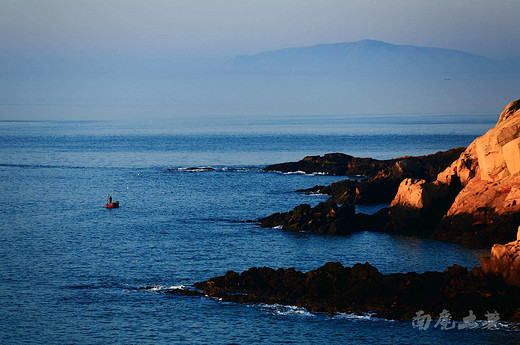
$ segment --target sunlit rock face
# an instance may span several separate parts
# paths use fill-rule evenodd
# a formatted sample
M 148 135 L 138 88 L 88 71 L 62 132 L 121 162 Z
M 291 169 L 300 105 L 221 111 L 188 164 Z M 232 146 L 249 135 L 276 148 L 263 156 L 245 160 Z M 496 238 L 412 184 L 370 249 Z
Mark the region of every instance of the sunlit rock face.
M 405 217 L 402 209 L 406 209 L 411 217 L 430 215 L 429 221 L 437 224 L 428 224 L 434 229 L 433 237 L 438 239 L 459 242 L 471 247 L 483 247 L 490 246 L 494 243 L 505 243 L 514 239 L 520 220 L 520 99 L 509 104 L 502 113 L 496 126 L 473 142 L 452 165 L 438 175 L 436 181 L 429 183 L 419 180 L 414 181 L 408 180 L 403 181 L 392 203 L 391 214 L 394 220 Z M 445 211 L 438 207 L 444 203 L 450 205 Z M 432 212 L 436 214 L 437 219 L 431 216 Z M 393 224 L 403 223 L 402 219 Z
M 485 181 L 494 182 L 499 182 L 510 176 L 520 172 L 520 152 L 519 148 L 520 140 L 518 137 L 520 133 L 520 100 L 510 103 L 502 113 L 496 126 L 485 134 L 475 140 L 478 162 L 481 172 L 481 179 Z
M 509 285 L 520 287 L 520 241 L 518 240 L 505 244 L 496 244 L 492 247 L 490 255 L 482 259 L 481 263 L 482 271 L 486 274 L 501 275 L 506 283 Z
M 398 192 L 393 200 L 391 204 L 392 207 L 400 205 L 400 206 L 407 207 L 413 209 L 421 209 L 427 207 L 429 207 L 431 203 L 429 194 L 427 193 L 426 186 L 427 182 L 423 179 L 405 179 L 400 184 Z
M 429 236 L 447 210 L 450 205 L 449 201 L 453 200 L 454 189 L 449 186 L 438 181 L 428 182 L 424 180 L 414 179 L 405 179 L 400 185 L 398 191 L 391 204 L 390 210 L 390 219 L 389 230 L 397 233 L 406 234 L 413 234 L 423 236 Z M 459 190 L 455 189 L 455 192 Z
M 472 142 L 468 147 L 453 164 L 437 175 L 437 180 L 441 183 L 449 185 L 459 184 L 464 187 L 472 178 L 479 174 L 479 170 L 478 161 L 476 153 L 476 143 Z

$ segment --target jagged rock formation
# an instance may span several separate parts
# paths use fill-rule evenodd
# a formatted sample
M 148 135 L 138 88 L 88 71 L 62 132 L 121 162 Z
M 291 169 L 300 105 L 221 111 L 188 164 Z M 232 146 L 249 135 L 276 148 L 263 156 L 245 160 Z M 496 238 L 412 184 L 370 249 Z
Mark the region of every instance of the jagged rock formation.
M 340 153 L 331 153 L 320 156 L 308 156 L 297 162 L 292 162 L 276 164 L 265 167 L 263 170 L 268 171 L 291 172 L 301 171 L 307 173 L 325 173 L 333 175 L 346 176 L 354 176 L 358 175 L 369 176 L 375 175 L 376 173 L 389 165 L 386 161 L 381 161 L 370 158 L 360 158 Z
M 382 204 L 389 203 L 395 195 L 402 180 L 406 178 L 424 179 L 428 181 L 434 180 L 437 175 L 457 159 L 464 148 L 460 147 L 445 151 L 441 151 L 430 155 L 414 157 L 408 156 L 387 160 L 377 160 L 369 158 L 359 158 L 337 153 L 320 156 L 309 156 L 298 162 L 284 163 L 269 166 L 263 169 L 269 171 L 273 170 L 285 172 L 296 171 L 303 171 L 307 173 L 323 172 L 335 175 L 357 176 L 361 175 L 368 178 L 359 181 L 353 180 L 344 180 L 319 189 L 315 186 L 309 190 L 331 195 L 329 201 L 342 204 L 348 203 L 363 204 Z
M 452 317 L 459 320 L 472 310 L 479 319 L 484 319 L 487 312 L 496 310 L 500 316 L 500 320 L 516 321 L 520 320 L 520 289 L 506 285 L 500 276 L 485 275 L 479 267 L 470 271 L 457 265 L 447 268 L 445 272 L 437 272 L 394 274 L 383 275 L 374 267 L 368 264 L 357 264 L 352 267 L 344 267 L 339 263 L 330 262 L 317 269 L 304 273 L 293 269 L 252 268 L 240 274 L 232 271 L 227 272 L 224 276 L 217 277 L 193 285 L 202 292 L 176 289 L 168 292 L 191 295 L 198 294 L 219 298 L 225 301 L 245 303 L 260 303 L 294 305 L 306 308 L 311 311 L 332 313 L 339 312 L 350 312 L 354 313 L 375 312 L 377 316 L 392 319 L 412 319 L 420 309 L 431 315 L 438 315 L 444 309 L 449 310 Z
M 318 192 L 331 195 L 328 201 L 313 208 L 308 205 L 299 205 L 292 211 L 284 213 L 279 213 L 260 219 L 261 226 L 266 227 L 282 226 L 283 230 L 298 231 L 308 231 L 332 234 L 347 234 L 353 231 L 368 230 L 384 230 L 388 221 L 388 210 L 384 209 L 374 215 L 370 216 L 360 213 L 356 214 L 354 210 L 354 204 L 380 204 L 389 203 L 395 195 L 401 182 L 408 177 L 421 178 L 429 181 L 435 178 L 437 174 L 451 164 L 465 148 L 456 148 L 447 151 L 419 157 L 404 157 L 388 160 L 378 160 L 367 158 L 358 158 L 342 154 L 331 154 L 307 157 L 298 162 L 277 164 L 265 168 L 264 170 L 289 171 L 322 172 L 345 175 L 362 175 L 370 177 L 362 181 L 345 180 L 326 186 L 316 186 L 299 192 Z
M 343 181 L 335 182 L 328 186 L 316 186 L 306 189 L 298 190 L 295 192 L 304 193 L 310 193 L 308 194 L 317 193 L 330 195 L 329 201 L 342 204 L 354 204 L 356 200 L 357 196 L 356 189 L 359 183 L 358 181 L 352 180 L 341 180 Z
M 429 237 L 443 215 L 445 214 L 458 190 L 457 188 L 452 187 L 438 183 L 438 181 L 430 182 L 423 179 L 404 179 L 401 184 L 390 206 L 389 218 L 390 220 L 387 227 L 387 231 L 395 233 L 419 235 L 425 237 Z
M 468 315 L 470 309 L 480 320 L 491 311 L 497 311 L 502 321 L 520 322 L 520 99 L 508 105 L 494 128 L 475 140 L 455 161 L 434 179 L 423 178 L 401 174 L 402 180 L 389 209 L 372 216 L 356 214 L 351 202 L 339 207 L 334 202 L 322 203 L 312 209 L 309 205 L 300 205 L 290 212 L 272 215 L 261 220 L 263 226 L 281 225 L 285 230 L 302 230 L 336 234 L 359 230 L 364 226 L 385 227 L 390 231 L 402 233 L 407 231 L 426 236 L 430 234 L 435 238 L 463 243 L 469 246 L 482 246 L 513 239 L 518 227 L 517 240 L 506 244 L 494 244 L 490 256 L 483 258 L 481 266 L 471 270 L 455 265 L 447 268 L 445 272 L 405 273 L 383 275 L 375 268 L 367 263 L 344 268 L 340 263 L 328 263 L 317 269 L 304 273 L 293 269 L 252 268 L 240 274 L 229 270 L 225 275 L 194 284 L 195 289 L 175 289 L 168 292 L 192 295 L 206 295 L 233 302 L 294 305 L 321 312 L 349 312 L 354 313 L 375 312 L 377 316 L 393 319 L 412 319 L 419 311 L 436 316 L 448 309 L 452 318 L 460 319 Z M 350 183 L 339 183 L 335 197 L 349 200 L 354 184 Z M 366 160 L 370 169 L 374 169 L 375 160 Z M 384 169 L 382 173 L 378 173 L 372 178 L 394 172 Z M 402 167 L 399 162 L 394 162 L 394 167 Z
M 301 170 L 308 172 L 323 172 L 347 174 L 365 174 L 372 177 L 361 181 L 342 181 L 323 188 L 316 186 L 309 190 L 330 194 L 329 203 L 341 203 L 345 205 L 368 203 L 384 203 L 392 200 L 388 214 L 384 210 L 373 216 L 353 214 L 340 207 L 319 205 L 315 208 L 299 206 L 299 210 L 260 219 L 262 226 L 280 225 L 285 229 L 315 231 L 327 233 L 346 233 L 367 228 L 359 223 L 365 222 L 370 225 L 372 230 L 404 234 L 412 234 L 441 240 L 461 243 L 468 247 L 490 247 L 495 243 L 507 243 L 515 239 L 515 230 L 520 224 L 520 99 L 506 106 L 496 126 L 477 139 L 464 150 L 460 148 L 421 157 L 405 157 L 393 160 L 381 161 L 336 154 L 308 157 L 299 162 L 269 166 L 266 170 L 276 169 L 283 171 Z M 323 210 L 326 206 L 334 210 L 323 219 Z M 304 217 L 294 217 L 304 207 L 306 211 Z
M 417 180 L 406 180 L 402 182 L 392 203 L 390 211 L 392 228 L 397 232 L 406 232 L 410 225 L 419 223 L 426 232 L 433 231 L 432 237 L 437 239 L 462 243 L 470 247 L 486 247 L 496 243 L 505 243 L 514 239 L 516 229 L 520 223 L 520 99 L 509 104 L 502 113 L 496 126 L 471 144 L 452 165 L 438 175 L 436 180 L 432 182 Z
M 489 274 L 502 276 L 504 280 L 508 285 L 520 287 L 520 226 L 517 235 L 517 240 L 503 245 L 501 244 L 496 244 L 492 247 L 490 255 L 482 258 L 481 263 L 482 270 L 485 274 Z
M 421 178 L 432 180 L 436 178 L 438 173 L 445 169 L 450 164 L 459 157 L 460 153 L 464 151 L 464 148 L 457 148 L 424 156 L 407 156 L 386 160 L 378 160 L 370 158 L 361 158 L 339 153 L 332 153 L 321 156 L 308 156 L 297 162 L 292 162 L 276 164 L 265 167 L 263 170 L 268 171 L 291 172 L 301 171 L 307 173 L 324 173 L 341 176 L 359 176 L 374 177 L 378 175 L 388 175 L 394 177 L 410 177 Z M 447 165 L 443 167 L 447 161 Z
M 303 231 L 316 232 L 324 234 L 345 235 L 355 231 L 382 229 L 388 221 L 388 209 L 386 208 L 373 215 L 368 215 L 361 213 L 355 213 L 355 207 L 351 204 L 345 204 L 341 206 L 331 202 L 321 203 L 312 208 L 307 204 L 303 204 L 298 206 L 291 211 L 283 213 L 277 213 L 261 219 L 259 221 L 262 227 L 273 227 L 280 226 L 287 231 Z

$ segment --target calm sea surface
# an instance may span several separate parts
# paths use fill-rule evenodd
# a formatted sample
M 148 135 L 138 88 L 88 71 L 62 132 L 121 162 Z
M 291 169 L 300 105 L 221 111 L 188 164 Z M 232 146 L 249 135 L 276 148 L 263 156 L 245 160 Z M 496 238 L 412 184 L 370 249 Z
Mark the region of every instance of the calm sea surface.
M 314 269 L 329 261 L 338 261 L 345 265 L 368 262 L 384 273 L 413 271 L 442 270 L 453 264 L 474 267 L 484 252 L 436 241 L 366 232 L 340 237 L 259 228 L 256 224 L 243 222 L 290 209 L 301 203 L 316 204 L 327 197 L 302 195 L 293 191 L 343 179 L 335 176 L 270 173 L 260 171 L 267 164 L 300 159 L 307 155 L 342 152 L 358 156 L 381 158 L 426 154 L 468 144 L 495 124 L 499 116 L 396 116 L 309 117 L 228 119 L 224 118 L 116 122 L 104 121 L 0 122 L 0 343 L 106 344 L 111 343 L 175 344 L 248 344 L 252 343 L 379 344 L 503 344 L 513 342 L 520 334 L 505 326 L 497 330 L 442 330 L 432 326 L 424 332 L 412 327 L 412 323 L 346 315 L 329 316 L 289 306 L 249 305 L 226 303 L 207 298 L 167 295 L 160 291 L 173 286 L 190 284 L 223 274 L 229 270 L 242 271 L 253 266 L 294 267 L 303 271 Z M 120 209 L 104 209 L 107 193 L 122 203 Z M 215 170 L 190 171 L 185 168 L 208 166 Z M 372 211 L 375 207 L 364 207 L 361 211 Z

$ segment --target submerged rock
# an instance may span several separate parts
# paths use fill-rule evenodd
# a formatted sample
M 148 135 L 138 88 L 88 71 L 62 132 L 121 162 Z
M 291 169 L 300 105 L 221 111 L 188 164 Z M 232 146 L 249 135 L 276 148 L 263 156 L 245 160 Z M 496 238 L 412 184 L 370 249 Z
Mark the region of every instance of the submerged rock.
M 215 171 L 215 169 L 211 167 L 189 167 L 182 170 L 194 172 L 209 171 Z

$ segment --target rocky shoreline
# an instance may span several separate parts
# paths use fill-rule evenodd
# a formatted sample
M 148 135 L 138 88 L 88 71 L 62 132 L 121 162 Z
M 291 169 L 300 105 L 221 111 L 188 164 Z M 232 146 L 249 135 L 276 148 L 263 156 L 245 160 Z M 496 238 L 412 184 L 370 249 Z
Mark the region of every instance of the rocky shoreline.
M 340 154 L 307 157 L 299 162 L 274 165 L 264 168 L 268 171 L 279 169 L 279 171 L 289 171 L 293 169 L 302 169 L 307 172 L 315 172 L 320 171 L 333 174 L 343 173 L 347 175 L 360 174 L 367 177 L 358 181 L 349 179 L 337 182 L 327 186 L 317 186 L 296 192 L 329 194 L 330 198 L 325 202 L 311 208 L 308 204 L 299 205 L 291 211 L 283 213 L 276 213 L 259 220 L 261 227 L 281 227 L 288 231 L 307 231 L 328 234 L 349 234 L 356 231 L 383 231 L 396 232 L 391 229 L 389 209 L 385 208 L 372 215 L 355 212 L 355 205 L 366 204 L 386 204 L 390 203 L 398 191 L 400 185 L 406 178 L 422 178 L 426 181 L 431 181 L 458 158 L 465 148 L 457 148 L 421 157 L 404 157 L 383 161 L 356 157 Z M 339 164 L 347 164 L 346 168 L 340 169 Z
M 364 230 L 416 235 L 442 240 L 461 243 L 469 247 L 493 247 L 489 256 L 482 258 L 481 266 L 469 270 L 457 265 L 449 267 L 443 272 L 381 274 L 376 268 L 367 263 L 344 268 L 340 263 L 330 262 L 317 269 L 304 273 L 293 269 L 252 268 L 241 273 L 230 271 L 224 275 L 194 284 L 191 289 L 171 289 L 167 293 L 211 296 L 228 302 L 278 304 L 299 306 L 314 312 L 339 313 L 374 313 L 379 317 L 400 320 L 416 320 L 419 316 L 434 318 L 440 315 L 470 322 L 463 325 L 475 325 L 475 319 L 520 322 L 520 99 L 509 104 L 501 115 L 497 125 L 466 148 L 458 148 L 422 157 L 406 157 L 382 161 L 339 154 L 308 157 L 299 162 L 271 165 L 264 170 L 322 172 L 338 175 L 362 175 L 368 177 L 363 180 L 344 180 L 328 186 L 316 186 L 299 192 L 318 192 L 330 195 L 329 200 L 316 206 L 300 205 L 288 212 L 274 214 L 259 220 L 262 227 L 280 227 L 288 231 L 306 231 L 342 235 Z M 391 202 L 389 207 L 371 215 L 356 213 L 355 204 Z
M 338 153 L 307 157 L 298 162 L 277 164 L 266 167 L 265 171 L 283 171 L 324 172 L 336 175 L 362 175 L 368 178 L 361 180 L 345 180 L 326 186 L 316 186 L 298 192 L 318 192 L 330 195 L 329 200 L 312 208 L 308 205 L 300 205 L 291 211 L 270 215 L 259 220 L 261 227 L 278 227 L 290 231 L 309 231 L 330 234 L 348 234 L 354 231 L 368 230 L 419 236 L 463 244 L 471 248 L 489 248 L 496 243 L 506 243 L 514 240 L 520 219 L 520 99 L 509 104 L 502 113 L 496 126 L 465 148 L 458 148 L 422 157 L 404 157 L 388 160 L 378 160 L 367 158 L 358 158 Z M 390 203 L 390 207 L 370 215 L 355 212 L 355 205 Z
M 485 274 L 480 267 L 471 270 L 455 265 L 448 268 L 444 272 L 404 273 L 383 275 L 374 267 L 368 264 L 357 264 L 352 267 L 343 267 L 339 262 L 330 262 L 319 268 L 305 273 L 292 269 L 252 268 L 241 273 L 230 271 L 223 275 L 193 285 L 195 289 L 174 289 L 166 291 L 166 293 L 215 297 L 225 302 L 278 304 L 299 306 L 313 312 L 340 313 L 370 313 L 382 318 L 398 320 L 411 320 L 421 311 L 434 317 L 447 310 L 453 319 L 461 319 L 468 315 L 470 310 L 482 321 L 487 314 L 496 312 L 501 321 L 520 322 L 520 288 L 508 286 L 500 276 Z
M 459 147 L 450 150 L 429 155 L 416 157 L 408 156 L 387 160 L 378 160 L 370 158 L 360 158 L 340 153 L 326 154 L 322 156 L 308 156 L 298 162 L 283 163 L 268 166 L 262 170 L 267 171 L 292 172 L 299 171 L 307 173 L 324 173 L 332 175 L 357 177 L 357 179 L 348 179 L 326 186 L 316 186 L 298 192 L 316 192 L 331 195 L 329 201 L 343 204 L 347 203 L 368 204 L 379 204 L 390 203 L 394 197 L 401 182 L 406 178 L 416 178 L 431 181 L 442 171 L 458 158 L 465 148 Z

